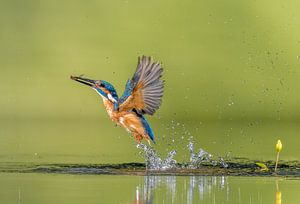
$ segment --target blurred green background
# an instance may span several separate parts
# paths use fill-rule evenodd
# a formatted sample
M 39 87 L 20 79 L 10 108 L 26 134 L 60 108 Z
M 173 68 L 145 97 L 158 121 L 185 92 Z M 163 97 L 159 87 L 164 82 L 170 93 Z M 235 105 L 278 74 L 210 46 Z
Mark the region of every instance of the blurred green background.
M 300 154 L 299 150 L 300 88 L 300 24 L 299 1 L 233 1 L 185 1 L 171 0 L 159 1 L 129 0 L 111 1 L 107 0 L 97 1 L 32 1 L 2 0 L 0 8 L 0 70 L 0 162 L 30 162 L 101 163 L 143 161 L 132 138 L 121 127 L 115 127 L 108 117 L 103 107 L 101 98 L 92 90 L 70 80 L 68 76 L 83 74 L 94 79 L 102 79 L 113 83 L 121 96 L 127 79 L 131 77 L 135 69 L 138 55 L 149 55 L 162 62 L 165 69 L 164 76 L 166 84 L 162 107 L 153 118 L 148 118 L 155 132 L 158 144 L 154 147 L 163 155 L 173 148 L 178 150 L 177 159 L 188 161 L 188 154 L 186 148 L 189 139 L 192 135 L 196 148 L 201 147 L 213 154 L 221 156 L 246 157 L 253 159 L 275 159 L 275 143 L 279 137 L 283 143 L 282 159 L 287 160 L 299 159 Z

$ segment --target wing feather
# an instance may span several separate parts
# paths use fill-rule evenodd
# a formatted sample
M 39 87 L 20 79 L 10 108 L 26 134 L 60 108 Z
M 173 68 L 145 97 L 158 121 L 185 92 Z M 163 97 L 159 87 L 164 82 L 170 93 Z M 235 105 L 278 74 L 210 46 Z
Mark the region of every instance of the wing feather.
M 153 115 L 158 108 L 160 107 L 162 99 L 163 93 L 164 83 L 161 79 L 163 72 L 161 65 L 157 62 L 152 62 L 151 58 L 143 56 L 143 57 L 138 59 L 138 63 L 136 71 L 131 80 L 128 80 L 124 93 L 119 100 L 119 109 L 128 111 L 134 109 L 141 113 L 145 113 L 151 115 Z

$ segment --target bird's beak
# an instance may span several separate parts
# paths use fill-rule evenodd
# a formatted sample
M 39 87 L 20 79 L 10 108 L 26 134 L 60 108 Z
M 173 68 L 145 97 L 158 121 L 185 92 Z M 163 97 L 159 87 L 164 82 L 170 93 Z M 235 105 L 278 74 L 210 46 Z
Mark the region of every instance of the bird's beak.
M 96 80 L 92 80 L 87 78 L 85 78 L 78 76 L 80 77 L 74 76 L 70 76 L 71 79 L 86 85 L 91 86 L 89 87 L 94 87 L 96 83 Z

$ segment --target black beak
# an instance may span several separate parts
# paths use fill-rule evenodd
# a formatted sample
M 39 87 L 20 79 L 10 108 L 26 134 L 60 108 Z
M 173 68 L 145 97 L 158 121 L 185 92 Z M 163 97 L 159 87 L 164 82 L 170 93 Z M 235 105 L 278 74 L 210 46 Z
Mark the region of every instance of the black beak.
M 78 76 L 80 77 L 74 76 L 70 76 L 71 79 L 81 83 L 87 85 L 91 87 L 95 87 L 94 86 L 96 82 L 96 80 L 93 80 L 85 78 Z

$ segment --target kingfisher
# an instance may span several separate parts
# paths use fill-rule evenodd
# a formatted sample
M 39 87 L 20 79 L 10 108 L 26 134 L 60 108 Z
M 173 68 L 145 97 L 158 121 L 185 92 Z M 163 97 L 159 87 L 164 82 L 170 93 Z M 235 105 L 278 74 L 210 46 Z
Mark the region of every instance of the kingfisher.
M 71 79 L 86 85 L 95 90 L 102 98 L 104 106 L 111 120 L 119 126 L 125 128 L 128 132 L 132 134 L 136 142 L 140 143 L 144 138 L 150 145 L 150 138 L 155 145 L 155 140 L 153 131 L 146 119 L 144 114 L 153 115 L 160 106 L 162 102 L 164 82 L 161 78 L 163 73 L 163 69 L 160 63 L 153 61 L 151 57 L 142 56 L 138 58 L 138 62 L 136 70 L 132 78 L 127 81 L 123 95 L 119 98 L 117 93 L 113 85 L 106 81 L 89 79 L 82 76 L 70 76 Z

